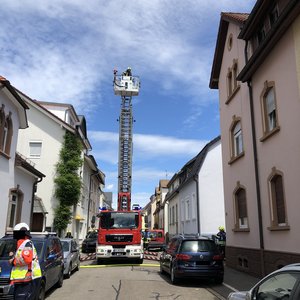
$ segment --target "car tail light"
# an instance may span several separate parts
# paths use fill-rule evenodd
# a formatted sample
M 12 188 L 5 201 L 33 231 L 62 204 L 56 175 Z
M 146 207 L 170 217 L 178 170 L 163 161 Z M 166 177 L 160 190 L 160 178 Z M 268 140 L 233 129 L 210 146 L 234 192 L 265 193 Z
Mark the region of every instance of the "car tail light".
M 219 261 L 223 260 L 223 255 L 214 255 L 213 258 L 214 261 Z
M 192 256 L 184 254 L 177 254 L 176 257 L 177 260 L 181 260 L 184 261 L 189 260 L 193 257 Z

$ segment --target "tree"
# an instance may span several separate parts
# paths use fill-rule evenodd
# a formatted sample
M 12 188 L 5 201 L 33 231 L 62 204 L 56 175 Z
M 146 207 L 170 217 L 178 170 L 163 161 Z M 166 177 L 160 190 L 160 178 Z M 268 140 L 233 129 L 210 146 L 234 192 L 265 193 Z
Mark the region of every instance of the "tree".
M 72 217 L 71 207 L 79 202 L 81 190 L 81 180 L 78 173 L 79 169 L 82 165 L 83 161 L 81 157 L 82 149 L 82 145 L 79 137 L 72 133 L 67 131 L 64 137 L 64 142 L 60 152 L 60 159 L 56 166 L 57 174 L 56 178 L 54 179 L 55 185 L 55 196 L 59 203 L 55 210 L 54 215 L 54 225 L 60 236 L 61 231 L 65 230 Z

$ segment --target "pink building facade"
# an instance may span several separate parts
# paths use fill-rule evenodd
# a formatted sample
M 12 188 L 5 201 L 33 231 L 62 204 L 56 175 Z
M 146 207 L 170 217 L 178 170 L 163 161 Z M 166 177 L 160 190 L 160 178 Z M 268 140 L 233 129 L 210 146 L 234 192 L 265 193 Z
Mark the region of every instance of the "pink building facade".
M 262 276 L 286 264 L 300 261 L 300 238 L 298 232 L 300 224 L 299 212 L 300 206 L 298 192 L 300 165 L 299 155 L 300 149 L 300 117 L 300 96 L 299 92 L 300 82 L 300 1 L 290 0 L 266 1 L 258 0 L 250 14 L 234 13 L 222 13 L 210 81 L 210 88 L 219 90 L 221 133 L 224 182 L 224 191 L 227 238 L 226 260 L 227 265 L 254 275 Z

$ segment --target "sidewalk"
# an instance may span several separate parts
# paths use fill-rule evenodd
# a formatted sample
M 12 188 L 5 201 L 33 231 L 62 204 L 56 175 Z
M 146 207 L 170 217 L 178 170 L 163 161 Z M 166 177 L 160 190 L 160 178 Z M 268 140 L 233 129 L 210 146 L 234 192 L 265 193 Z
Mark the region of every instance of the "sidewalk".
M 239 291 L 243 291 L 251 289 L 260 279 L 243 272 L 230 268 L 230 267 L 225 266 L 224 284 L 228 286 L 231 289 Z

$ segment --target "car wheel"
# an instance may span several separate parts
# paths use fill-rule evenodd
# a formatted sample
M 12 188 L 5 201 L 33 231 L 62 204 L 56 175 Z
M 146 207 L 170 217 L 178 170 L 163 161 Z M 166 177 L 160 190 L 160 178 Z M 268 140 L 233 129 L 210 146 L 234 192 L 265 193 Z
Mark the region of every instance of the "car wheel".
M 80 259 L 78 259 L 76 269 L 75 267 L 75 271 L 79 271 L 80 263 Z
M 63 283 L 64 276 L 63 269 L 60 274 L 59 280 L 58 281 L 56 285 L 58 288 L 62 287 Z
M 171 283 L 174 284 L 175 284 L 179 281 L 178 280 L 176 277 L 174 267 L 172 264 L 171 269 L 170 275 L 171 279 Z
M 72 270 L 72 263 L 70 263 L 67 274 L 66 273 L 66 278 L 70 278 Z
M 37 300 L 44 300 L 45 298 L 45 284 L 43 280 L 40 285 L 38 296 L 37 295 Z
M 223 276 L 219 276 L 215 278 L 215 283 L 218 284 L 222 284 L 223 282 Z
M 160 262 L 160 272 L 161 274 L 165 274 L 165 271 L 163 269 L 162 262 Z
M 103 260 L 99 258 L 97 260 L 97 264 L 99 265 L 103 264 Z

